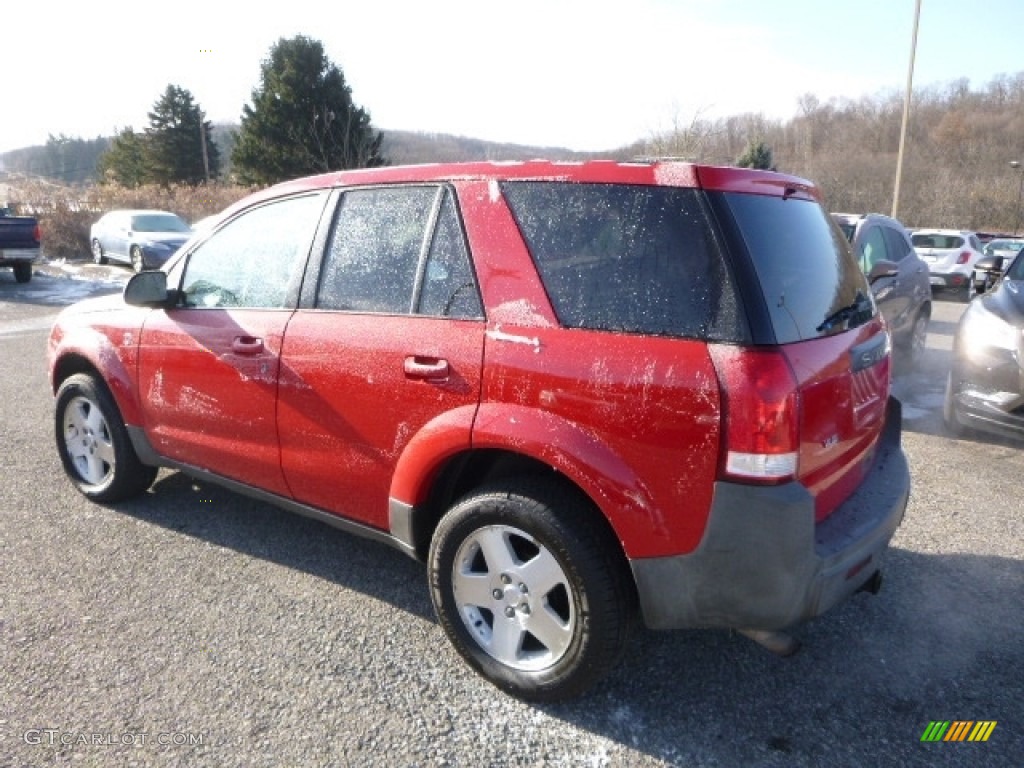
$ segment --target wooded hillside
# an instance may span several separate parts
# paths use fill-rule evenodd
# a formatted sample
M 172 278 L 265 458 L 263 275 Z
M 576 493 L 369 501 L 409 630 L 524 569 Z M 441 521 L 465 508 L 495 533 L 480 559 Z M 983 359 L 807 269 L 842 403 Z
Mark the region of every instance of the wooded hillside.
M 1024 72 L 997 78 L 981 89 L 973 92 L 966 80 L 915 91 L 910 113 L 898 214 L 907 226 L 960 228 L 987 231 L 1008 231 L 1021 226 L 1020 193 L 1024 168 L 1024 76 Z M 834 99 L 824 103 L 809 94 L 800 100 L 798 116 L 786 121 L 771 121 L 754 114 L 713 121 L 695 120 L 665 136 L 637 145 L 644 152 L 682 156 L 709 163 L 733 163 L 751 142 L 763 141 L 772 151 L 776 169 L 810 178 L 822 185 L 829 207 L 835 211 L 891 213 L 903 106 L 902 94 L 896 92 L 858 100 Z M 1009 162 L 1018 161 L 1022 165 L 1014 169 Z
M 775 168 L 812 179 L 822 186 L 830 210 L 891 213 L 903 106 L 902 93 L 894 92 L 853 100 L 838 97 L 825 102 L 809 94 L 800 99 L 796 117 L 773 121 L 755 113 L 708 121 L 698 115 L 666 132 L 604 153 L 581 153 L 560 148 L 519 146 L 448 135 L 384 130 L 383 154 L 391 164 L 468 160 L 545 158 L 578 160 L 598 156 L 619 159 L 656 155 L 680 157 L 713 164 L 734 164 L 754 142 L 763 142 L 771 151 Z M 911 108 L 898 215 L 910 227 L 952 227 L 1004 233 L 1022 228 L 1020 195 L 1024 178 L 1024 72 L 999 77 L 975 91 L 966 80 L 916 90 Z M 87 183 L 95 178 L 96 157 L 109 145 L 109 139 L 82 140 L 60 136 L 42 146 L 0 154 L 0 181 L 13 174 L 43 177 L 67 183 Z M 215 126 L 215 139 L 229 148 L 233 137 L 231 126 Z

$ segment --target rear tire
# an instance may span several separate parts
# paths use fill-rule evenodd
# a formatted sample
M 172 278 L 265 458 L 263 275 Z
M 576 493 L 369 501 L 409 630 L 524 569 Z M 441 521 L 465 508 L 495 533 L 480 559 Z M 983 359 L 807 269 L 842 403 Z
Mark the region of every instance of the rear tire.
M 16 282 L 21 283 L 27 283 L 32 279 L 33 271 L 32 264 L 28 263 L 18 263 L 13 265 L 13 269 Z
M 130 255 L 131 263 L 134 271 L 138 273 L 144 270 L 145 268 L 144 256 L 139 246 L 131 246 Z
M 906 359 L 911 366 L 922 360 L 926 347 L 928 326 L 930 318 L 926 307 L 920 309 L 914 320 L 910 333 L 905 341 Z
M 151 485 L 159 469 L 142 464 L 134 450 L 116 403 L 104 384 L 89 374 L 75 374 L 64 381 L 58 390 L 56 402 L 55 427 L 57 448 L 68 477 L 80 492 L 93 501 L 104 503 L 120 501 L 142 493 Z
M 107 259 L 101 244 L 97 239 L 92 239 L 91 248 L 93 260 L 97 265 L 102 265 L 106 263 Z
M 623 555 L 609 529 L 595 521 L 588 501 L 573 489 L 544 480 L 520 480 L 474 491 L 454 506 L 441 521 L 432 539 L 428 561 L 432 598 L 439 622 L 458 652 L 479 674 L 501 689 L 526 700 L 551 701 L 579 695 L 603 678 L 620 660 L 636 616 L 636 597 Z

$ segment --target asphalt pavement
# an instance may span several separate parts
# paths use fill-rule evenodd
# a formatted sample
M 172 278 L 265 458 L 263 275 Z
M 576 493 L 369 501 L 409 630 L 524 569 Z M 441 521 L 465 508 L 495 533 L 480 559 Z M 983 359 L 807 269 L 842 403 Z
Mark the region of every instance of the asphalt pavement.
M 1020 766 L 1024 761 L 1024 516 L 1020 493 L 1024 446 L 986 438 L 951 439 L 941 425 L 941 396 L 953 327 L 964 305 L 938 300 L 925 358 L 916 369 L 899 371 L 893 388 L 904 402 L 904 442 L 914 476 L 910 506 L 892 545 L 879 596 L 860 595 L 795 631 L 803 649 L 791 658 L 778 658 L 738 634 L 725 631 L 638 632 L 617 672 L 590 695 L 574 702 L 536 707 L 508 697 L 478 678 L 456 657 L 431 613 L 424 568 L 393 550 L 166 470 L 143 498 L 110 507 L 87 503 L 65 479 L 53 444 L 53 402 L 45 377 L 46 331 L 63 302 L 117 289 L 128 273 L 117 266 L 100 275 L 74 265 L 50 265 L 24 287 L 0 269 L 0 467 L 0 767 L 45 766 L 827 766 Z M 996 723 L 985 742 L 921 741 L 934 721 Z

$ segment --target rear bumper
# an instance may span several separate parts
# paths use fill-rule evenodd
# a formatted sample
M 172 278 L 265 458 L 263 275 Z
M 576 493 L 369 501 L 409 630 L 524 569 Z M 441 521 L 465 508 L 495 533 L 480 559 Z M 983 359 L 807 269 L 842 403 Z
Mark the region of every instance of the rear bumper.
M 41 254 L 39 248 L 0 248 L 0 266 L 12 266 L 18 264 L 33 264 L 38 260 Z
M 964 265 L 962 269 L 958 269 L 954 271 L 946 273 L 934 272 L 929 272 L 929 282 L 933 288 L 961 288 L 973 277 L 973 268 Z
M 909 498 L 910 472 L 901 444 L 901 409 L 898 401 L 890 397 L 885 428 L 869 471 L 860 487 L 821 524 L 814 524 L 814 498 L 797 482 L 771 488 L 717 482 L 707 529 L 699 547 L 687 555 L 631 560 L 645 624 L 653 629 L 720 627 L 752 629 L 780 629 L 821 614 L 858 590 L 878 571 L 891 538 L 901 522 Z

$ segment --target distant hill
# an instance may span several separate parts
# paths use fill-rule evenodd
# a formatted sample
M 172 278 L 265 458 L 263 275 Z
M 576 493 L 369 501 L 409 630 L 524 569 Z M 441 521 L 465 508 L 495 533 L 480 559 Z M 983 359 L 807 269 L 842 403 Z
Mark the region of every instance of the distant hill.
M 581 152 L 559 147 L 544 147 L 494 142 L 448 134 L 383 130 L 383 154 L 394 165 L 472 161 L 493 161 L 543 159 L 579 161 L 596 158 L 627 159 L 639 153 L 626 148 L 601 152 Z M 0 154 L 0 181 L 6 172 L 70 183 L 86 183 L 93 181 L 96 159 L 109 146 L 110 138 L 100 137 L 90 140 L 72 139 L 62 136 L 45 144 L 13 150 Z M 219 123 L 213 126 L 213 137 L 220 151 L 226 173 L 230 173 L 230 157 L 237 125 Z
M 622 158 L 624 150 L 605 152 L 581 152 L 559 147 L 544 147 L 494 142 L 447 134 L 383 130 L 383 154 L 395 165 L 442 162 L 524 160 L 541 159 L 578 161 L 597 158 Z

